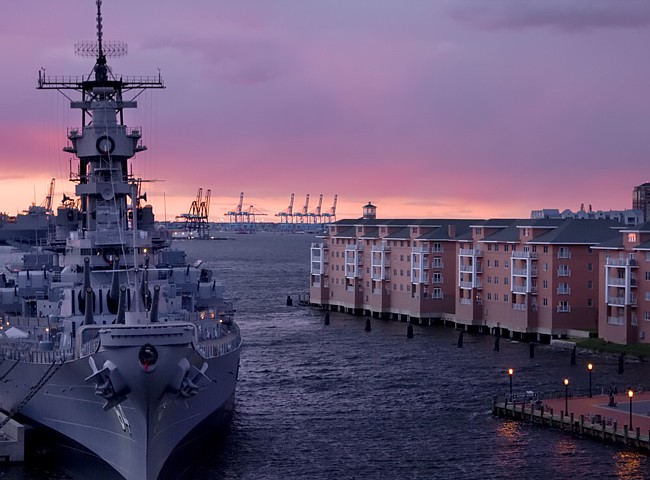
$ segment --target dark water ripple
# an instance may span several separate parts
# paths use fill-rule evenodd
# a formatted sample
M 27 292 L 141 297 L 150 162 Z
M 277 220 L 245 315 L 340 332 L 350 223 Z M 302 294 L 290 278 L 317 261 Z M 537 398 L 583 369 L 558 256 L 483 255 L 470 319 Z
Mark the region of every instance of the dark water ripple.
M 245 341 L 237 390 L 236 409 L 227 437 L 192 470 L 188 478 L 217 480 L 370 479 L 551 479 L 556 478 L 633 480 L 650 478 L 650 463 L 645 455 L 527 425 L 491 417 L 491 396 L 508 391 L 507 367 L 515 368 L 515 391 L 563 392 L 562 378 L 570 376 L 572 389 L 584 391 L 588 385 L 587 362 L 595 363 L 594 385 L 597 389 L 617 385 L 650 385 L 650 369 L 647 363 L 627 363 L 624 375 L 617 374 L 617 359 L 579 352 L 577 366 L 569 366 L 569 352 L 539 345 L 534 359 L 530 359 L 528 345 L 502 339 L 500 352 L 495 352 L 493 337 L 464 334 L 464 348 L 457 348 L 457 332 L 445 327 L 415 327 L 415 337 L 407 340 L 405 323 L 373 320 L 371 332 L 364 332 L 365 319 L 332 313 L 330 326 L 323 326 L 323 312 L 305 307 L 286 307 L 286 296 L 307 292 L 309 260 L 309 235 L 237 235 L 235 241 L 185 242 L 190 259 L 203 258 L 224 280 L 228 294 L 236 303 L 237 317 Z

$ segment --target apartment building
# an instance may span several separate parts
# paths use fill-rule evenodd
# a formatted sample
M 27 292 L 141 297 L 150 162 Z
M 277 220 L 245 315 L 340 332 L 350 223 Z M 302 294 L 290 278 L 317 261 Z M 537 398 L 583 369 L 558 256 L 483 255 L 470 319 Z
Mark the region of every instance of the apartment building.
M 376 219 L 376 208 L 370 216 L 354 220 L 343 220 L 331 225 L 327 236 L 312 245 L 312 264 L 310 290 L 311 303 L 345 312 L 424 322 L 442 318 L 474 329 L 499 328 L 502 333 L 516 338 L 545 340 L 549 338 L 596 332 L 602 323 L 601 285 L 605 282 L 606 264 L 596 248 L 621 236 L 623 224 L 610 220 L 582 219 L 532 219 L 440 220 Z M 639 242 L 650 241 L 650 234 L 638 231 Z M 627 247 L 639 250 L 643 243 Z
M 603 294 L 600 299 L 599 318 L 599 335 L 602 339 L 620 344 L 641 343 L 650 343 L 650 221 L 641 225 L 620 230 L 618 237 L 595 247 L 600 257 L 600 283 L 603 287 Z

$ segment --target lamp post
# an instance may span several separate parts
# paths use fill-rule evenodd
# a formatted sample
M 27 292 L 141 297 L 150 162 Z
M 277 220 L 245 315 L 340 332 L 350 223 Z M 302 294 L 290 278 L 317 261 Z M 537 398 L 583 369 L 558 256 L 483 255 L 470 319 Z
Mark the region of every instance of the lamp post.
M 630 403 L 629 412 L 629 426 L 630 432 L 632 429 L 632 399 L 634 395 L 634 393 L 632 389 L 629 389 L 628 392 L 629 399 Z
M 510 395 L 512 398 L 512 393 L 513 377 L 514 371 L 511 367 L 508 371 L 509 377 L 509 387 Z
M 591 399 L 592 395 L 592 376 L 593 364 L 589 363 L 587 366 L 589 373 L 589 396 Z
M 568 391 L 569 379 L 567 378 L 564 379 L 565 391 L 565 414 L 568 415 Z

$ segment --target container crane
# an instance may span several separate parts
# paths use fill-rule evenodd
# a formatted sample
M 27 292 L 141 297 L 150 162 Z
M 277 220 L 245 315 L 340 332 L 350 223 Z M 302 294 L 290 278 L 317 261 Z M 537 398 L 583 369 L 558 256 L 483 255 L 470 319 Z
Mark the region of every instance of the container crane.
M 290 198 L 290 202 L 288 208 L 283 211 L 274 215 L 280 217 L 280 223 L 288 224 L 289 223 L 293 223 L 294 219 L 293 209 L 294 199 L 294 193 L 292 193 Z
M 337 196 L 335 193 L 333 201 L 333 204 L 329 211 L 322 214 L 323 216 L 323 223 L 327 223 L 336 222 L 336 210 L 337 200 Z
M 308 218 L 314 225 L 322 223 L 322 218 L 321 211 L 323 198 L 323 194 L 320 194 L 318 204 L 315 210 L 310 213 Z
M 308 221 L 308 215 L 309 215 L 308 211 L 309 199 L 310 194 L 307 194 L 306 197 L 305 203 L 301 211 L 296 213 L 295 216 L 299 218 L 300 219 L 300 223 L 304 223 L 306 217 Z
M 233 211 L 226 212 L 225 215 L 229 215 L 229 222 L 235 224 L 244 222 L 244 214 L 242 210 L 244 197 L 244 192 L 241 192 L 239 202 Z
M 179 215 L 177 219 L 185 221 L 184 229 L 191 238 L 195 236 L 202 239 L 209 238 L 209 224 L 208 222 L 209 208 L 211 196 L 211 191 L 209 188 L 206 193 L 205 200 L 203 197 L 203 189 L 199 187 L 196 199 L 192 202 L 188 213 Z
M 41 206 L 47 214 L 53 214 L 52 206 L 55 187 L 55 178 L 52 178 L 50 184 L 49 188 L 48 193 L 45 198 L 41 204 Z

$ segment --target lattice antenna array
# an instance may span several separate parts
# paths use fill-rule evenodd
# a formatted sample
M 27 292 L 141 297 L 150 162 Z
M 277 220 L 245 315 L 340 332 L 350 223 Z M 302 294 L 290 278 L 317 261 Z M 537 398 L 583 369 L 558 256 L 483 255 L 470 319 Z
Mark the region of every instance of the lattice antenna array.
M 127 44 L 123 42 L 118 42 L 114 41 L 110 42 L 103 42 L 103 34 L 101 8 L 102 0 L 96 0 L 97 8 L 97 42 L 79 42 L 75 44 L 75 54 L 84 57 L 94 57 L 98 58 L 113 57 L 120 57 L 126 55 L 128 51 Z

